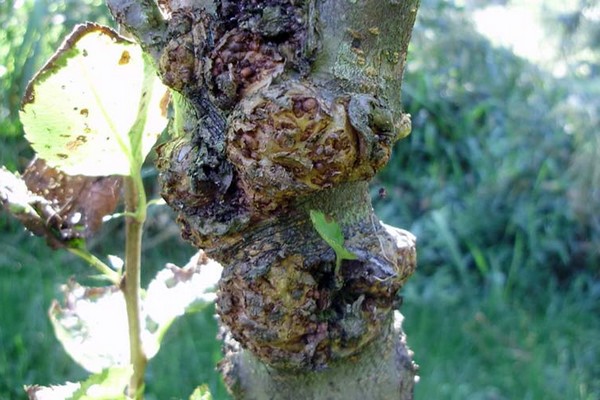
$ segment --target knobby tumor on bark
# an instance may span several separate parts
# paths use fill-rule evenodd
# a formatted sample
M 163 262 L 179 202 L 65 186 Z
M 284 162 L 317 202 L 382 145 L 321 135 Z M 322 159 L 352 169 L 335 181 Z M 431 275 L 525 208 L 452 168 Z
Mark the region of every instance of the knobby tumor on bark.
M 228 385 L 237 398 L 289 398 L 290 393 L 303 393 L 304 398 L 411 398 L 415 371 L 397 323 L 398 291 L 415 268 L 415 239 L 410 233 L 382 224 L 373 213 L 366 184 L 388 162 L 394 142 L 410 133 L 410 119 L 401 112 L 400 85 L 408 43 L 418 5 L 418 0 L 271 0 L 211 1 L 161 0 L 157 6 L 150 0 L 108 0 L 115 18 L 135 36 L 152 59 L 163 82 L 172 89 L 174 114 L 169 128 L 171 139 L 157 149 L 163 197 L 177 212 L 184 237 L 225 266 L 218 293 L 217 310 L 225 332 L 227 356 L 222 366 Z M 309 218 L 309 210 L 319 210 L 341 225 L 347 249 L 356 255 L 356 260 L 344 260 L 337 274 L 335 253 L 316 231 Z M 350 387 L 367 393 L 368 397 L 347 397 Z M 366 385 L 356 374 L 373 379 Z M 352 371 L 355 376 L 348 381 L 341 377 Z

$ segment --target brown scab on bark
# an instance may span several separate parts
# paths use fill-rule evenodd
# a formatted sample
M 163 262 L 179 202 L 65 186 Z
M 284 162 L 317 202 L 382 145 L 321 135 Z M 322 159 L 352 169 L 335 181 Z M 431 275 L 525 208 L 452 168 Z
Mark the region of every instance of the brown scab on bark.
M 173 12 L 169 21 L 166 34 L 168 40 L 159 60 L 159 72 L 164 84 L 179 92 L 185 89 L 196 88 L 203 86 L 203 72 L 206 61 L 204 57 L 211 43 L 214 32 L 213 18 L 205 12 L 192 12 L 192 10 L 181 9 Z
M 157 150 L 158 156 L 157 166 L 161 172 L 160 179 L 162 190 L 161 194 L 168 204 L 178 212 L 184 238 L 191 240 L 195 236 L 207 237 L 223 235 L 247 224 L 250 217 L 246 200 L 234 179 L 234 172 L 232 167 L 210 143 L 202 140 L 202 136 L 212 138 L 216 137 L 208 131 L 203 135 L 192 139 L 187 135 L 159 146 Z M 207 246 L 203 239 L 195 242 L 198 247 Z M 198 131 L 207 131 L 206 127 L 200 126 Z
M 275 77 L 283 72 L 284 66 L 284 60 L 273 45 L 266 44 L 260 35 L 243 30 L 235 29 L 225 34 L 210 55 L 211 64 L 209 84 L 216 103 L 223 108 L 230 106 L 236 102 L 239 98 L 269 84 Z
M 388 324 L 397 305 L 397 292 L 415 268 L 415 243 L 410 234 L 381 225 L 372 212 L 365 184 L 387 164 L 394 141 L 406 133 L 406 120 L 397 121 L 398 110 L 391 110 L 386 98 L 365 92 L 368 88 L 325 75 L 310 75 L 318 34 L 314 1 L 270 0 L 219 1 L 213 14 L 203 10 L 167 7 L 172 18 L 167 22 L 166 45 L 159 59 L 159 72 L 164 82 L 177 92 L 174 98 L 175 114 L 170 126 L 171 140 L 157 148 L 163 198 L 178 212 L 183 236 L 225 266 L 217 301 L 221 321 L 231 332 L 232 337 L 267 365 L 289 370 L 319 370 L 344 357 L 353 356 L 378 337 Z M 341 262 L 341 288 L 335 278 L 336 255 L 311 225 L 308 213 L 313 207 L 338 215 L 344 231 L 345 245 L 358 259 Z M 352 214 L 353 205 L 343 206 L 344 202 L 356 202 L 361 211 Z M 361 42 L 352 45 L 359 50 Z
M 382 225 L 368 217 L 357 222 L 346 232 L 352 232 L 346 243 L 348 248 L 357 255 L 357 260 L 343 261 L 341 270 L 345 287 L 339 289 L 335 286 L 333 274 L 335 255 L 318 238 L 311 227 L 299 225 L 287 232 L 273 232 L 241 249 L 236 262 L 226 267 L 221 281 L 217 304 L 222 322 L 230 329 L 232 336 L 261 360 L 271 366 L 284 369 L 319 370 L 338 360 L 355 354 L 378 336 L 397 306 L 397 291 L 415 269 L 415 238 L 407 232 Z M 298 249 L 296 241 L 299 236 L 303 239 L 303 249 Z
M 277 49 L 278 53 L 284 57 L 288 65 L 304 75 L 309 72 L 309 64 L 317 48 L 315 15 L 315 0 L 251 0 L 231 1 L 227 0 L 218 2 L 217 9 L 220 20 L 224 21 L 225 28 L 230 30 L 239 27 L 259 35 Z
M 382 103 L 367 95 L 341 96 L 337 97 L 321 88 L 305 83 L 289 81 L 284 84 L 270 86 L 252 96 L 244 98 L 229 119 L 228 140 L 229 158 L 239 172 L 244 190 L 256 205 L 257 212 L 269 213 L 285 205 L 292 199 L 332 187 L 343 182 L 364 181 L 370 180 L 388 161 L 395 136 L 391 113 Z M 380 114 L 377 118 L 373 117 L 375 111 Z

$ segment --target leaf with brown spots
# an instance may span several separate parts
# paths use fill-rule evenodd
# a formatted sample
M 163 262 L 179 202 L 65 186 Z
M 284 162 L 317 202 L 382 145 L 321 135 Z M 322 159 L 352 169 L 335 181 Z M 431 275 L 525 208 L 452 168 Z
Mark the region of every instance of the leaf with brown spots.
M 76 27 L 60 48 L 37 74 L 28 85 L 23 101 L 20 116 L 27 138 L 38 155 L 47 161 L 49 165 L 72 175 L 102 176 L 117 175 L 129 175 L 147 155 L 167 123 L 166 102 L 168 98 L 166 87 L 161 83 L 152 67 L 144 58 L 140 47 L 109 28 L 95 24 L 87 23 Z
M 51 248 L 70 247 L 79 247 L 101 227 L 103 217 L 113 212 L 117 206 L 120 196 L 121 179 L 117 177 L 98 177 L 72 176 L 48 166 L 44 160 L 36 159 L 26 170 L 21 178 L 4 169 L 0 170 L 0 201 L 7 210 L 16 217 L 34 234 L 45 237 Z

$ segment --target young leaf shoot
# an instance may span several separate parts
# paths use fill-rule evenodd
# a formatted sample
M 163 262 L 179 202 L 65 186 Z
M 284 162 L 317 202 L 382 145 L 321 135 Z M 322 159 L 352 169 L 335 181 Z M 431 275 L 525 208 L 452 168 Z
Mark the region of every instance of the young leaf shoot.
M 340 225 L 334 220 L 320 211 L 314 210 L 310 210 L 310 218 L 314 227 L 319 234 L 328 244 L 334 251 L 336 255 L 336 263 L 335 272 L 336 280 L 339 281 L 339 276 L 341 264 L 343 260 L 353 260 L 358 259 L 356 255 L 344 247 L 344 237 Z

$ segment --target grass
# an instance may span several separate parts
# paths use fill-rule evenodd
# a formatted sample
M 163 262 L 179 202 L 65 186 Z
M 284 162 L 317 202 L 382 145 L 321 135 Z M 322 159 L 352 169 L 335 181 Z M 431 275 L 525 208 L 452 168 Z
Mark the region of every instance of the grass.
M 545 295 L 530 299 L 524 294 L 510 298 L 488 293 L 484 290 L 455 286 L 445 272 L 439 272 L 434 278 L 435 284 L 422 282 L 433 278 L 415 277 L 407 287 L 403 310 L 409 345 L 415 352 L 415 360 L 420 366 L 420 381 L 416 387 L 416 399 L 501 400 L 507 399 L 543 400 L 592 400 L 600 398 L 600 346 L 599 287 L 586 287 L 590 283 L 579 282 L 562 292 L 549 284 Z
M 61 383 L 65 378 L 78 379 L 85 373 L 71 361 L 54 337 L 47 314 L 51 299 L 59 295 L 59 285 L 67 279 L 69 275 L 81 271 L 82 266 L 69 262 L 68 266 L 64 261 L 68 259 L 47 249 L 42 240 L 30 238 L 24 231 L 8 230 L 4 223 L 0 246 L 0 338 L 0 399 L 4 400 L 25 398 L 23 391 L 23 384 L 36 384 Z M 28 242 L 27 250 L 21 246 L 24 241 Z M 62 268 L 56 267 L 63 264 Z

